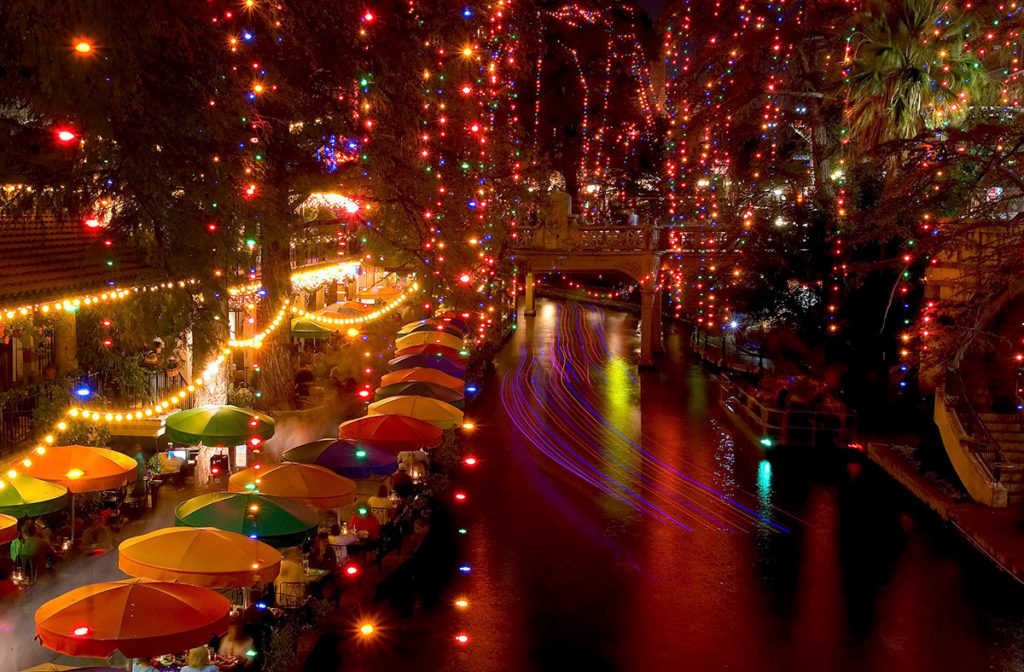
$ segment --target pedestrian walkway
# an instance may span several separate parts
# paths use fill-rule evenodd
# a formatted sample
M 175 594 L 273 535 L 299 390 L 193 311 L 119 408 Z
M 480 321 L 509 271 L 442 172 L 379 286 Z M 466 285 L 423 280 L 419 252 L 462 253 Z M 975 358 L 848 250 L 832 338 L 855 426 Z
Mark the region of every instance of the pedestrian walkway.
M 57 655 L 33 641 L 35 633 L 34 614 L 42 604 L 71 590 L 92 583 L 129 578 L 117 568 L 116 544 L 123 540 L 174 524 L 174 510 L 178 504 L 194 494 L 190 488 L 175 489 L 164 485 L 160 490 L 155 510 L 150 510 L 142 518 L 125 524 L 115 536 L 115 549 L 100 556 L 76 556 L 67 558 L 58 564 L 56 575 L 44 575 L 36 584 L 16 597 L 0 602 L 0 672 L 14 672 L 46 661 L 69 665 L 90 663 L 94 661 Z

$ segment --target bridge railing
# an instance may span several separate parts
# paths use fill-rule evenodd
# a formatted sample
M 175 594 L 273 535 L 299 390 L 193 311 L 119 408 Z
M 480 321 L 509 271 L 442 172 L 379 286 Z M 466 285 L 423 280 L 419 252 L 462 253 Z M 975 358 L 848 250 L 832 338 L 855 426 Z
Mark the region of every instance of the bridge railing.
M 659 251 L 660 235 L 660 228 L 649 225 L 644 226 L 586 226 L 570 227 L 567 231 L 567 237 L 560 239 L 542 239 L 543 226 L 517 228 L 515 241 L 513 247 L 526 250 L 537 249 L 587 252 L 644 251 Z

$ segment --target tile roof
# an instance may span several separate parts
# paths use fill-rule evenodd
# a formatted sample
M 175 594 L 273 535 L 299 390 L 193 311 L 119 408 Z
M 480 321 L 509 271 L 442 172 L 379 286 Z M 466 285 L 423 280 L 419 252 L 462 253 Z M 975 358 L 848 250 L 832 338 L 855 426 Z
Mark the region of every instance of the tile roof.
M 104 228 L 90 229 L 78 221 L 69 221 L 46 216 L 34 217 L 0 218 L 0 306 L 57 300 L 66 296 L 100 292 L 110 288 L 122 288 L 159 281 L 161 273 L 143 263 L 143 255 L 138 250 L 116 243 L 109 247 L 104 243 L 110 238 Z

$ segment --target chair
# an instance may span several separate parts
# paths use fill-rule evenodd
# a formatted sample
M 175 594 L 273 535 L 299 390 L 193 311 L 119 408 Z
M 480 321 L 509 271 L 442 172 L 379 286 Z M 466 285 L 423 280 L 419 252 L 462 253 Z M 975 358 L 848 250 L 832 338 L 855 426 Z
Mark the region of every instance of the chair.
M 348 557 L 348 553 L 347 546 L 338 544 L 331 544 L 331 548 L 333 549 L 335 556 L 336 560 L 339 565 L 344 563 Z
M 389 523 L 391 519 L 393 511 L 393 508 L 387 507 L 370 507 L 370 513 L 376 517 L 381 526 L 383 526 Z
M 277 605 L 281 608 L 289 609 L 301 607 L 305 603 L 307 584 L 303 582 L 282 582 L 276 585 L 276 595 Z

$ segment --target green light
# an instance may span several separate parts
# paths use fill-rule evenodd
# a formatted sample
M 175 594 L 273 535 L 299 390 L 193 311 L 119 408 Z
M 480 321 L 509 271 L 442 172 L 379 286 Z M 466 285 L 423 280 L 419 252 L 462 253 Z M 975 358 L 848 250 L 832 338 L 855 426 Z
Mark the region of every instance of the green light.
M 759 443 L 765 447 L 771 447 L 774 445 L 773 440 L 769 437 L 764 437 L 759 440 Z
M 360 516 L 361 515 L 366 515 L 368 511 L 369 510 L 365 507 L 359 507 L 357 510 Z
M 253 658 L 257 655 L 257 653 L 254 649 L 250 649 L 245 652 L 246 657 Z
M 357 458 L 362 458 L 366 457 L 366 451 L 361 449 L 357 450 L 355 454 Z
M 459 531 L 458 529 L 459 534 L 467 534 L 468 532 L 469 531 L 465 528 L 459 528 Z
M 249 483 L 244 486 L 246 490 L 255 490 L 256 488 L 255 484 L 253 483 Z
M 245 241 L 247 246 L 250 248 L 254 248 L 256 244 L 255 240 L 250 238 Z

